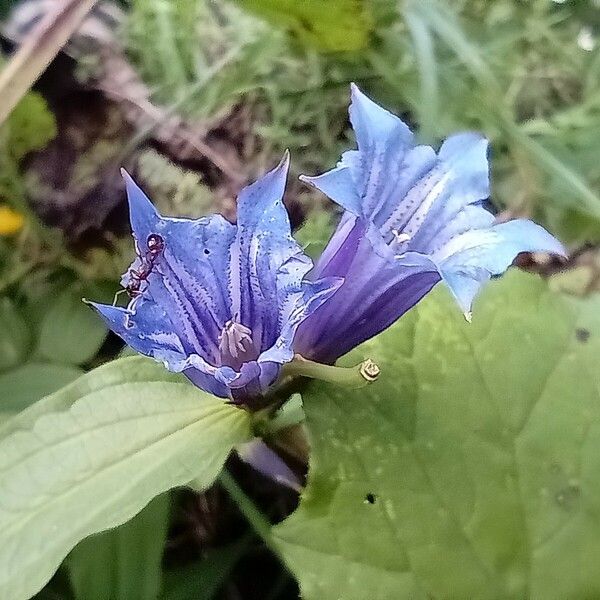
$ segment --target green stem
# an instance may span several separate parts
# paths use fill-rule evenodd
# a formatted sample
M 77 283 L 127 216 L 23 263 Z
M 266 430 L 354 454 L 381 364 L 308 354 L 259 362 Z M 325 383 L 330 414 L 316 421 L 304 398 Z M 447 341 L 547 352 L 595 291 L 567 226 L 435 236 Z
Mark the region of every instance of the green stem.
M 353 367 L 341 367 L 322 364 L 308 360 L 297 354 L 292 361 L 284 365 L 282 372 L 283 375 L 289 377 L 299 376 L 306 377 L 348 387 L 357 388 L 362 387 L 376 380 L 379 374 L 379 368 L 372 360 L 368 359 Z
M 274 544 L 271 532 L 272 527 L 270 523 L 249 497 L 248 497 L 225 467 L 219 477 L 219 482 L 236 504 L 241 512 L 257 535 L 262 539 L 272 552 L 277 553 L 278 551 Z

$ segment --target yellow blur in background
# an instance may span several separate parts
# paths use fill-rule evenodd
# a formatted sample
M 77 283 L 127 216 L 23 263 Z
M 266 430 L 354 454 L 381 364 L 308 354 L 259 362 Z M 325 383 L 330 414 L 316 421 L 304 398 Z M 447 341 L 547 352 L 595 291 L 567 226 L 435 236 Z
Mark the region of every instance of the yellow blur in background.
M 20 231 L 24 224 L 24 219 L 23 215 L 15 211 L 11 208 L 5 205 L 0 205 L 0 235 L 7 236 L 12 235 Z

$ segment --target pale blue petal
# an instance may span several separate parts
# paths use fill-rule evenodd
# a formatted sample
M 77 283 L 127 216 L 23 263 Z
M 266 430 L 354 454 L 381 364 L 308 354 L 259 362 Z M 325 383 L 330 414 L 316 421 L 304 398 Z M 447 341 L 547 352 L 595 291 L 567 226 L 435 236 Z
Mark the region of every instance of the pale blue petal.
M 427 146 L 419 146 L 412 148 L 407 148 L 402 140 L 393 138 L 375 144 L 368 150 L 362 151 L 349 162 L 344 154 L 361 199 L 361 209 L 360 216 L 389 231 L 404 217 L 408 219 L 419 206 L 417 199 L 407 197 L 410 191 L 429 174 L 436 164 L 436 155 L 434 150 Z
M 141 189 L 130 176 L 125 169 L 121 169 L 121 173 L 125 181 L 129 207 L 131 227 L 135 238 L 140 244 L 145 242 L 148 236 L 155 231 L 160 220 L 160 216 L 157 212 L 153 204 Z
M 148 293 L 156 303 L 168 309 L 174 328 L 187 343 L 191 351 L 198 353 L 211 362 L 215 362 L 218 352 L 217 339 L 226 321 L 231 318 L 231 299 L 227 285 L 232 244 L 235 236 L 235 227 L 218 214 L 210 217 L 195 220 L 187 219 L 161 219 L 158 231 L 164 239 L 164 251 L 158 259 L 149 281 Z
M 260 397 L 264 394 L 277 377 L 281 368 L 281 364 L 272 362 L 266 362 L 250 361 L 243 364 L 238 372 L 229 367 L 220 367 L 214 371 L 214 376 L 215 380 L 224 387 L 225 393 L 220 395 L 228 396 L 236 403 L 243 404 Z
M 298 492 L 301 492 L 301 483 L 299 479 L 278 454 L 277 454 L 259 438 L 256 438 L 251 441 L 244 444 L 236 449 L 240 458 L 262 474 L 277 482 Z
M 410 188 L 389 198 L 390 206 L 397 206 L 393 211 L 388 213 L 387 220 L 380 229 L 387 243 L 393 242 L 391 235 L 394 231 L 410 236 L 410 241 L 405 249 L 423 252 L 428 252 L 441 243 L 448 234 L 454 220 L 471 205 L 489 197 L 489 182 L 486 139 L 476 134 L 467 133 L 453 136 L 444 143 L 437 158 L 430 163 L 429 171 L 422 171 L 420 179 L 413 180 Z M 470 223 L 468 227 L 473 227 L 475 223 Z M 451 236 L 457 232 L 452 229 Z
M 191 352 L 173 331 L 169 316 L 151 300 L 141 297 L 137 303 L 135 312 L 124 308 L 94 303 L 90 303 L 100 314 L 110 329 L 122 338 L 133 349 L 160 362 L 171 372 L 183 372 L 194 384 L 208 392 L 221 397 L 228 397 L 228 387 L 216 377 L 216 369 L 205 361 L 202 357 Z
M 229 277 L 230 249 L 235 236 L 236 228 L 219 215 L 198 219 L 174 218 L 163 218 L 158 214 L 148 198 L 127 173 L 123 172 L 127 188 L 132 228 L 135 236 L 137 254 L 146 255 L 148 235 L 161 235 L 165 248 L 159 255 L 143 288 L 148 288 L 144 295 L 152 298 L 156 304 L 168 310 L 174 330 L 185 343 L 189 351 L 201 354 L 204 359 L 215 360 L 217 346 L 215 342 L 224 324 L 231 316 L 230 306 L 231 302 L 225 282 Z M 141 319 L 148 304 L 138 306 L 138 315 Z M 129 269 L 138 269 L 140 265 L 139 255 Z M 129 278 L 126 272 L 122 281 L 126 284 Z
M 134 316 L 130 310 L 124 308 L 90 302 L 91 306 L 101 315 L 108 327 L 123 339 L 127 344 L 140 353 L 165 363 L 166 367 L 173 371 L 182 370 L 176 368 L 180 362 L 186 358 L 186 351 L 182 342 L 172 330 L 170 321 L 166 313 L 150 301 L 149 306 L 143 307 L 144 318 L 134 320 Z M 142 298 L 139 304 L 143 304 Z
M 215 367 L 204 360 L 198 354 L 190 354 L 183 363 L 178 366 L 191 381 L 199 387 L 215 395 L 226 398 L 231 398 L 231 392 L 230 385 L 239 375 L 236 371 L 227 366 Z
M 361 92 L 355 84 L 351 84 L 351 102 L 349 110 L 351 123 L 356 135 L 358 145 L 360 150 L 365 149 L 374 143 L 387 139 L 392 136 L 398 139 L 407 147 L 413 144 L 413 135 L 408 126 L 400 119 L 374 102 Z
M 362 201 L 353 178 L 349 167 L 345 165 L 341 165 L 319 176 L 312 177 L 301 175 L 300 180 L 315 187 L 335 201 L 346 210 L 358 216 L 362 215 Z
M 288 296 L 298 291 L 304 276 L 312 267 L 312 263 L 292 237 L 289 218 L 282 200 L 289 162 L 287 152 L 278 167 L 242 191 L 238 200 L 237 236 L 232 247 L 231 270 L 232 311 L 243 325 L 251 329 L 255 343 L 262 349 L 270 347 L 278 338 L 281 326 L 285 321 L 284 307 L 288 301 Z
M 544 229 L 531 221 L 520 219 L 494 225 L 486 229 L 467 231 L 453 239 L 431 257 L 439 266 L 439 270 L 464 312 L 470 311 L 473 299 L 482 285 L 492 276 L 501 274 L 510 266 L 517 255 L 522 252 L 545 252 L 565 256 L 565 250 L 561 244 Z
M 341 286 L 344 281 L 340 278 L 327 278 L 304 282 L 301 292 L 288 299 L 288 303 L 285 308 L 286 316 L 279 336 L 273 345 L 259 356 L 259 362 L 273 362 L 281 364 L 289 361 L 293 358 L 294 350 L 293 350 L 296 333 L 300 325 L 333 296 Z
M 488 152 L 489 144 L 487 139 L 479 134 L 470 132 L 451 135 L 442 145 L 438 154 L 439 160 L 450 164 L 453 172 L 453 178 L 458 181 L 463 193 L 463 203 L 468 204 L 488 198 L 490 194 Z
M 234 401 L 242 401 L 246 398 L 253 398 L 260 397 L 272 382 L 272 380 L 263 388 L 261 385 L 261 367 L 259 363 L 255 361 L 251 361 L 243 364 L 232 380 L 228 382 L 231 396 Z
M 225 398 L 229 398 L 229 390 L 226 384 L 216 378 L 214 372 L 209 372 L 205 369 L 200 369 L 193 367 L 189 367 L 183 371 L 183 372 L 193 384 L 199 388 L 219 397 Z

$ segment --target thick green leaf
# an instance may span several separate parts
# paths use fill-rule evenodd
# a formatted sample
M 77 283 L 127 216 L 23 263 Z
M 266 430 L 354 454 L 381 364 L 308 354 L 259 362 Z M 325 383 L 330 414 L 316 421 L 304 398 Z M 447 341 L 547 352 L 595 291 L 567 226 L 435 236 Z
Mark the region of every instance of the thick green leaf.
M 11 368 L 19 364 L 24 358 L 27 352 L 30 339 L 30 334 L 26 324 L 14 305 L 8 297 L 0 298 L 0 371 Z
M 359 50 L 368 46 L 369 36 L 373 24 L 369 6 L 364 0 L 304 0 L 300 2 L 293 0 L 238 0 L 239 4 L 245 8 L 251 10 L 277 24 L 287 28 L 304 40 L 328 51 L 346 51 Z
M 351 363 L 370 355 L 383 368 L 380 380 L 368 388 L 353 392 L 315 383 L 303 397 L 313 446 L 309 482 L 298 511 L 275 531 L 285 561 L 299 579 L 305 600 L 349 599 L 391 600 L 425 598 L 588 598 L 600 596 L 600 296 L 576 300 L 551 292 L 544 281 L 515 271 L 489 287 L 475 306 L 473 324 L 466 323 L 442 286 L 391 329 L 352 353 Z
M 148 382 L 187 382 L 183 376 L 166 371 L 162 366 L 152 360 L 136 355 L 136 356 L 119 359 L 103 365 L 87 375 L 78 379 L 55 394 L 47 396 L 24 410 L 4 424 L 0 425 L 0 440 L 14 432 L 28 428 L 33 421 L 45 414 L 67 410 L 75 401 L 89 393 L 105 388 L 110 388 L 126 383 L 133 384 L 137 383 L 141 385 Z
M 78 600 L 156 600 L 160 592 L 162 576 L 161 562 L 167 535 L 170 509 L 170 494 L 163 494 L 153 500 L 137 515 L 130 521 L 110 531 L 92 536 L 80 542 L 68 557 L 68 566 L 75 595 Z
M 79 368 L 73 366 L 38 363 L 30 363 L 0 375 L 0 414 L 14 414 L 23 410 L 39 399 L 54 392 L 73 381 L 83 373 Z
M 155 496 L 171 488 L 194 480 L 208 486 L 218 474 L 231 449 L 250 438 L 248 414 L 209 395 L 165 372 L 160 366 L 142 358 L 127 358 L 118 360 L 93 371 L 27 409 L 0 428 L 0 597 L 15 600 L 28 598 L 46 582 L 68 552 L 83 538 L 118 525 L 133 517 Z
M 81 364 L 91 360 L 98 351 L 108 332 L 102 320 L 82 301 L 81 296 L 75 289 L 68 289 L 63 292 L 51 306 L 45 315 L 41 325 L 38 349 L 38 353 L 44 358 L 56 362 L 71 364 Z

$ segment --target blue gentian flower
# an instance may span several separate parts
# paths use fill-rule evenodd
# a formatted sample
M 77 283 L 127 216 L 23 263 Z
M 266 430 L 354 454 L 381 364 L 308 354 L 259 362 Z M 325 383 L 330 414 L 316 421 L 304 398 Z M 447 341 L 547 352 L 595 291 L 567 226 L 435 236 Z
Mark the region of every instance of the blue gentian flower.
M 313 313 L 299 329 L 294 349 L 306 358 L 331 363 L 355 346 L 382 331 L 413 306 L 439 282 L 444 281 L 469 320 L 473 298 L 485 282 L 506 270 L 519 252 L 542 251 L 564 255 L 562 244 L 532 221 L 520 219 L 499 224 L 481 203 L 490 196 L 486 138 L 474 133 L 461 133 L 448 138 L 437 153 L 429 146 L 415 145 L 413 135 L 405 123 L 372 101 L 353 86 L 350 119 L 356 135 L 358 149 L 345 152 L 336 168 L 317 177 L 301 177 L 307 182 L 318 188 L 346 210 L 338 227 L 312 273 L 315 278 L 334 276 L 344 278 L 344 282 L 333 298 Z
M 127 308 L 98 304 L 93 304 L 112 330 L 134 349 L 161 362 L 171 371 L 185 373 L 194 384 L 210 393 L 242 403 L 263 393 L 276 378 L 282 364 L 293 358 L 292 342 L 299 324 L 333 294 L 339 285 L 336 279 L 305 281 L 305 275 L 312 267 L 312 263 L 291 236 L 289 219 L 282 200 L 289 162 L 286 154 L 280 165 L 256 182 L 243 190 L 239 196 L 237 225 L 231 224 L 218 214 L 197 219 L 166 218 L 159 215 L 147 197 L 125 172 L 131 223 L 138 256 L 121 281 L 132 297 Z

